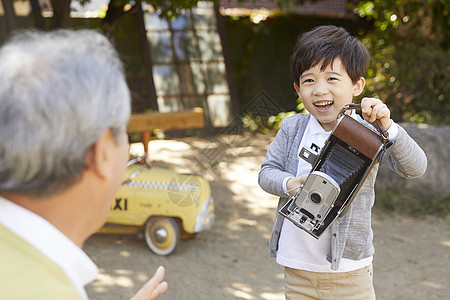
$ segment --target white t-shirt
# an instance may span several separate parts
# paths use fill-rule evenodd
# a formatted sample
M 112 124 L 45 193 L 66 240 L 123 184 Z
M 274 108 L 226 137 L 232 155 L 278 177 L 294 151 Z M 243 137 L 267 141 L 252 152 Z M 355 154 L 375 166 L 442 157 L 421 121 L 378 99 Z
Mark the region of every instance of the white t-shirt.
M 94 262 L 75 244 L 65 235 L 45 219 L 10 201 L 0 197 L 0 223 L 28 242 L 51 260 L 60 266 L 81 296 L 88 299 L 84 286 L 95 280 L 98 273 L 98 269 Z
M 331 246 L 331 227 L 328 227 L 317 240 L 306 232 L 298 227 L 288 220 L 284 219 L 280 235 L 279 244 L 276 260 L 278 264 L 291 268 L 315 272 L 349 272 L 370 265 L 372 262 L 373 257 L 369 257 L 358 261 L 342 258 L 338 270 L 331 270 L 331 263 L 325 260 Z M 319 123 L 315 117 L 311 115 L 310 119 L 298 149 L 298 154 L 303 147 L 310 149 L 314 143 L 320 151 L 331 132 L 326 132 Z M 306 176 L 310 173 L 312 166 L 307 162 L 299 158 L 297 172 L 296 176 Z M 286 184 L 288 177 L 283 181 L 283 187 L 286 192 Z

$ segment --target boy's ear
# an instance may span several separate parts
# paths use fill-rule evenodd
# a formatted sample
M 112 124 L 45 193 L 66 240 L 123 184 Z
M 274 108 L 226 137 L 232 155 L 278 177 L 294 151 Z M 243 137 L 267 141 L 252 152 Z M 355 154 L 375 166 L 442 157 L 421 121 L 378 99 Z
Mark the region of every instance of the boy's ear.
M 300 92 L 298 84 L 295 82 L 294 83 L 294 88 L 296 91 L 298 96 L 300 97 Z
M 354 85 L 353 96 L 358 96 L 362 93 L 365 86 L 365 79 L 364 77 L 360 77 L 360 78 Z

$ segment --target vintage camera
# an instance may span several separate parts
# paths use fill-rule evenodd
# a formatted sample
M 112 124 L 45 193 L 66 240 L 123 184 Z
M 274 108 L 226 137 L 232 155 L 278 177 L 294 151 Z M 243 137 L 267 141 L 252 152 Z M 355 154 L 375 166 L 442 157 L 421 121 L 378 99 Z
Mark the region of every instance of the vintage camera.
M 300 157 L 312 164 L 312 169 L 305 182 L 299 190 L 278 212 L 299 227 L 318 239 L 325 229 L 339 216 L 345 213 L 371 169 L 383 153 L 390 145 L 385 136 L 365 126 L 345 113 L 338 118 L 337 123 L 319 154 L 304 148 L 300 151 Z

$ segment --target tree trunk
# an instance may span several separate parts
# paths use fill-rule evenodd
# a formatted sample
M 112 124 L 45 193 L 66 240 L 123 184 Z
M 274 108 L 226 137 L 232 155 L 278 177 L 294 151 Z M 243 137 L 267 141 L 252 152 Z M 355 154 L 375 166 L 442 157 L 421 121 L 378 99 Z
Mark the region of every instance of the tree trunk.
M 9 34 L 18 29 L 18 24 L 15 12 L 13 5 L 13 0 L 2 0 L 2 2 L 5 14 L 6 30 L 7 34 Z
M 53 10 L 53 16 L 51 24 L 51 28 L 53 29 L 58 28 L 68 28 L 70 25 L 70 0 L 51 0 L 51 2 Z
M 42 16 L 41 9 L 38 0 L 30 0 L 31 8 L 32 9 L 31 12 L 35 25 L 35 27 L 41 30 L 43 30 L 45 29 L 44 20 Z

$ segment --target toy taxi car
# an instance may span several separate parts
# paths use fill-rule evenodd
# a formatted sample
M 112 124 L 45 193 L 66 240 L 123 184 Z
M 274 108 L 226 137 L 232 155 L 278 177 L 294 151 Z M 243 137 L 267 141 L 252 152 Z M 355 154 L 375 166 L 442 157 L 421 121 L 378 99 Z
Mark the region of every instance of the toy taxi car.
M 167 255 L 173 252 L 179 243 L 180 238 L 186 238 L 211 227 L 215 219 L 213 198 L 211 196 L 209 183 L 203 178 L 197 175 L 183 174 L 167 169 L 152 167 L 147 163 L 145 156 L 130 160 L 127 166 L 124 181 L 117 194 L 105 226 L 98 232 L 123 232 L 139 232 L 143 230 L 145 239 L 149 248 L 158 255 Z

